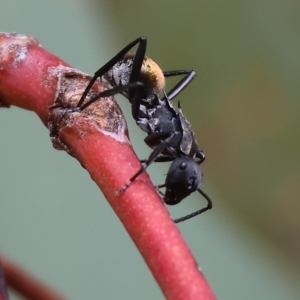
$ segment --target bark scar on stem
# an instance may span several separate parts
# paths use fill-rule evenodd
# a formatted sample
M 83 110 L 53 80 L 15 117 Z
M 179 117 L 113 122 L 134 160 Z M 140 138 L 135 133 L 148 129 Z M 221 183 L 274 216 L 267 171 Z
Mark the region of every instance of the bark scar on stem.
M 83 92 L 91 79 L 89 75 L 80 72 L 74 69 L 59 66 L 48 71 L 54 73 L 61 72 L 58 76 L 57 93 L 53 104 L 49 109 L 50 118 L 48 124 L 50 135 L 54 148 L 67 151 L 70 155 L 71 150 L 61 137 L 61 131 L 70 129 L 75 130 L 77 138 L 84 139 L 86 134 L 91 134 L 100 130 L 103 134 L 108 135 L 121 142 L 129 143 L 127 127 L 126 121 L 120 108 L 113 97 L 109 97 L 101 98 L 83 110 L 82 112 L 76 107 Z M 107 89 L 107 85 L 99 80 L 93 87 L 89 93 L 85 101 L 94 96 Z
M 25 60 L 28 50 L 28 45 L 34 44 L 39 45 L 38 40 L 32 36 L 25 36 L 20 34 L 14 33 L 10 33 L 2 32 L 0 33 L 2 40 L 0 46 L 0 72 L 5 72 L 5 66 L 9 63 L 12 67 L 16 68 Z M 2 95 L 0 90 L 0 107 L 10 107 L 10 104 L 5 101 L 5 97 Z
M 39 45 L 40 45 L 38 41 L 35 37 L 31 36 L 25 36 L 20 34 L 12 33 L 7 33 L 3 32 L 2 34 L 1 32 L 2 37 L 6 37 L 6 38 L 5 42 L 1 45 L 0 52 L 0 59 L 3 63 L 10 62 L 13 67 L 17 68 L 22 61 L 26 59 L 27 54 L 28 50 L 28 46 L 32 44 Z M 11 61 L 12 56 L 13 57 L 13 61 L 12 62 Z

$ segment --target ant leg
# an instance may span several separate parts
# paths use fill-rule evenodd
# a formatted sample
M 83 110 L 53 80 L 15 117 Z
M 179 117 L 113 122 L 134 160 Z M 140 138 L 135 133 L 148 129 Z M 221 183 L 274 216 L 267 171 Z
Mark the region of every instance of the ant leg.
M 146 37 L 142 37 L 144 36 L 138 38 L 129 44 L 125 47 L 110 60 L 103 66 L 98 70 L 95 73 L 81 97 L 80 101 L 78 102 L 77 107 L 81 107 L 82 104 L 88 93 L 97 79 L 97 78 L 102 76 L 108 71 L 119 61 L 124 57 L 127 52 L 137 44 L 140 43 L 139 47 L 143 48 L 143 46 L 146 50 L 146 45 L 147 41 Z
M 145 38 L 143 41 L 142 39 L 135 54 L 134 58 L 131 72 L 129 82 L 135 82 L 140 80 L 141 72 L 141 70 L 145 55 L 146 51 L 147 41 Z M 129 96 L 129 100 L 131 104 L 132 115 L 135 120 L 138 120 L 139 116 L 139 114 L 140 104 L 144 93 L 144 89 L 145 88 L 141 87 L 133 90 L 130 90 L 128 94 Z
M 129 100 L 131 104 L 131 110 L 133 118 L 137 121 L 139 118 L 139 114 L 140 104 L 143 97 L 144 91 L 144 87 L 142 86 L 135 88 L 133 92 L 133 89 L 129 91 Z
M 143 83 L 139 82 L 132 82 L 134 83 L 130 83 L 124 86 L 121 86 L 106 90 L 91 98 L 88 102 L 84 104 L 79 108 L 81 112 L 84 109 L 89 106 L 93 103 L 101 98 L 112 96 L 123 91 L 123 90 L 135 88 L 143 86 Z
M 160 184 L 155 186 L 157 188 L 158 192 L 161 196 L 165 196 L 165 194 L 164 193 L 160 191 L 160 189 L 165 187 L 167 185 L 163 184 Z
M 173 161 L 180 154 L 176 153 L 178 152 L 174 147 L 170 147 L 170 141 L 174 136 L 177 132 L 167 131 L 163 131 L 161 132 L 155 132 L 148 135 L 144 140 L 147 145 L 151 148 L 155 148 L 157 144 L 158 145 L 163 142 L 168 142 L 168 146 L 166 146 L 166 153 L 169 153 L 161 156 L 158 156 L 155 160 L 155 162 L 164 162 Z
M 157 157 L 154 161 L 155 162 L 167 162 L 174 161 L 175 159 L 175 157 L 161 156 Z M 141 163 L 143 163 L 147 160 L 145 159 L 140 160 Z
M 135 54 L 131 72 L 130 78 L 129 82 L 134 82 L 139 80 L 140 78 L 140 74 L 142 66 L 146 51 L 147 44 L 147 40 L 145 37 L 141 37 L 140 39 L 138 48 Z
M 161 156 L 160 156 L 153 162 L 168 162 L 173 161 L 177 158 L 175 157 Z
M 160 189 L 160 188 L 164 188 L 166 186 L 165 182 L 164 184 L 160 184 L 156 186 L 156 187 Z
M 205 158 L 205 155 L 203 151 L 201 150 L 197 150 L 196 155 L 196 157 L 200 159 L 197 163 L 200 165 L 200 164 L 204 162 Z
M 167 100 L 165 99 L 171 100 L 177 96 L 195 77 L 196 76 L 196 72 L 192 70 L 188 72 L 186 76 L 177 83 L 167 94 L 167 96 L 166 96 L 161 99 L 162 101 Z M 173 76 L 177 75 L 176 72 L 180 72 L 180 71 L 172 71 L 176 73 L 172 75 L 167 75 L 169 76 Z M 173 72 L 171 71 L 167 72 L 170 74 Z M 182 71 L 181 72 L 185 72 L 186 71 Z M 184 74 L 186 73 L 181 73 Z
M 158 156 L 162 153 L 164 149 L 168 147 L 169 143 L 173 137 L 174 135 L 175 134 L 171 134 L 166 140 L 166 141 L 158 145 L 150 155 L 148 159 L 144 162 L 139 170 L 135 175 L 131 177 L 127 183 L 120 189 L 116 192 L 119 194 L 125 191 L 138 176 L 145 171 L 150 164 L 156 160 Z
M 191 70 L 174 70 L 170 71 L 163 71 L 164 77 L 170 77 L 180 75 L 185 75 L 191 73 Z
M 174 136 L 174 132 L 170 131 L 164 131 L 162 132 L 155 132 L 150 134 L 146 137 L 145 137 L 144 141 L 149 147 L 153 148 L 157 145 L 161 143 L 161 140 L 163 140 L 166 142 L 167 142 Z
M 125 191 L 138 176 L 145 171 L 150 164 L 156 159 L 165 148 L 166 147 L 168 143 L 166 142 L 162 143 L 150 154 L 150 155 L 148 159 L 144 162 L 139 170 L 135 175 L 131 177 L 125 185 L 116 192 L 119 194 Z
M 197 189 L 197 190 L 207 201 L 207 206 L 193 213 L 189 214 L 185 216 L 174 220 L 175 223 L 178 223 L 187 220 L 200 214 L 210 209 L 212 209 L 212 203 L 211 199 L 200 189 Z

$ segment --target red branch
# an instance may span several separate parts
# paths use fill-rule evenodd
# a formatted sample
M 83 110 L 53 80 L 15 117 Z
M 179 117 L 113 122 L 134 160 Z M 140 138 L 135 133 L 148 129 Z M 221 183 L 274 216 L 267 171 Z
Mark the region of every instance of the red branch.
M 8 292 L 7 290 L 7 286 L 4 273 L 3 267 L 1 261 L 1 256 L 0 258 L 0 300 L 9 300 Z
M 75 112 L 65 107 L 75 107 L 90 77 L 71 67 L 63 61 L 48 52 L 40 46 L 35 38 L 28 36 L 8 34 L 0 34 L 0 105 L 5 106 L 14 105 L 34 111 L 38 114 L 44 124 L 49 128 L 53 143 L 56 148 L 63 149 L 76 158 L 87 171 L 99 187 L 118 216 L 142 255 L 151 271 L 161 288 L 167 299 L 215 299 L 213 294 L 177 227 L 170 218 L 169 214 L 147 174 L 143 173 L 124 193 L 117 195 L 116 193 L 140 167 L 140 163 L 128 140 L 126 124 L 120 109 L 113 98 L 102 98 L 82 112 Z M 95 85 L 93 93 L 101 91 L 107 88 L 104 83 L 99 81 Z
M 1 254 L 0 259 L 2 265 L 5 273 L 7 284 L 11 287 L 18 293 L 27 299 L 34 300 L 67 300 L 67 298 L 62 296 L 57 292 L 51 288 L 47 286 L 38 279 L 30 274 L 15 263 L 13 262 L 5 256 Z

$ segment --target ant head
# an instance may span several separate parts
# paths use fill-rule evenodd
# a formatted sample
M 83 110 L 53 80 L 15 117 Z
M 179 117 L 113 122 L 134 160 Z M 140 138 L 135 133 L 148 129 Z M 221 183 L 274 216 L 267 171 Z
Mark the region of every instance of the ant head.
M 182 200 L 193 192 L 196 191 L 202 182 L 202 172 L 199 166 L 193 159 L 186 157 L 182 157 L 174 160 L 171 165 L 167 175 L 165 183 L 166 189 L 164 199 L 165 203 L 169 205 L 174 205 L 182 201 Z

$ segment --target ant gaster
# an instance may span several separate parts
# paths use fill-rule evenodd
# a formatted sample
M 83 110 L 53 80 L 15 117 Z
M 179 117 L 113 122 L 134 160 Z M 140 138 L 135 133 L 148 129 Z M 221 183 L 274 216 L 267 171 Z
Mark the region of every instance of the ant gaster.
M 164 183 L 157 188 L 165 187 L 164 202 L 169 205 L 175 205 L 196 190 L 207 200 L 207 206 L 195 212 L 174 220 L 175 224 L 198 215 L 207 210 L 212 208 L 212 201 L 199 187 L 202 182 L 202 172 L 199 166 L 205 159 L 205 154 L 199 149 L 190 123 L 183 114 L 179 103 L 178 108 L 173 107 L 171 100 L 177 96 L 193 79 L 197 74 L 193 71 L 180 70 L 163 72 L 153 60 L 145 56 L 147 41 L 145 37 L 140 37 L 129 44 L 97 71 L 85 90 L 77 106 L 78 110 L 83 110 L 92 103 L 103 97 L 107 97 L 119 93 L 125 96 L 130 102 L 132 106 L 132 115 L 139 127 L 148 134 L 144 141 L 149 146 L 154 149 L 148 159 L 142 161 L 141 167 L 118 192 L 124 192 L 137 177 L 153 162 L 163 162 L 172 161 Z M 85 103 L 83 103 L 88 93 L 97 79 L 104 77 L 114 87 L 95 96 Z M 185 75 L 167 94 L 164 90 L 165 77 L 176 76 Z M 128 54 L 129 50 L 139 43 L 136 54 Z M 157 96 L 161 92 L 165 93 L 161 99 Z

